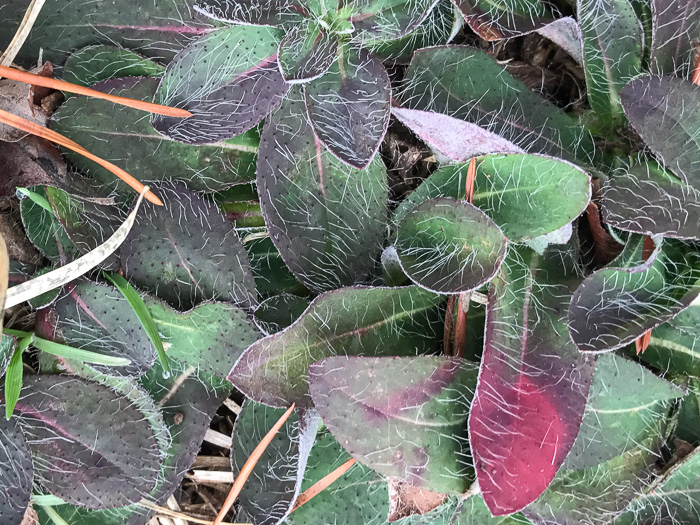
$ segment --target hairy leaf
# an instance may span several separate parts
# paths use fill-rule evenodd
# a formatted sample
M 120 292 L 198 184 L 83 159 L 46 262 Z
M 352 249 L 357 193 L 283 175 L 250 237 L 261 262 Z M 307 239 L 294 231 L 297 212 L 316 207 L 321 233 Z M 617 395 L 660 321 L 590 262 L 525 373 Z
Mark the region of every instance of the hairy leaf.
M 530 153 L 541 153 L 566 160 L 588 162 L 593 153 L 593 143 L 588 133 L 561 110 L 543 99 L 509 74 L 491 57 L 485 52 L 463 46 L 443 46 L 417 51 L 406 73 L 400 97 L 403 107 L 440 113 L 476 124 L 515 144 Z
M 632 501 L 622 516 L 615 521 L 615 525 L 641 525 L 647 523 L 661 523 L 688 524 L 695 523 L 700 512 L 700 497 L 698 491 L 698 487 L 700 483 L 700 448 L 698 448 L 647 488 Z
M 573 295 L 569 309 L 569 333 L 580 350 L 588 352 L 600 352 L 616 349 L 635 340 L 649 330 L 670 320 L 687 307 L 700 293 L 700 255 L 694 246 L 667 239 L 661 248 L 657 248 L 647 261 L 642 262 L 642 253 L 643 236 L 632 236 L 624 252 L 606 268 L 597 271 L 584 280 Z
M 23 46 L 16 62 L 29 67 L 33 66 L 42 49 L 44 60 L 61 65 L 71 52 L 92 44 L 103 43 L 127 47 L 151 58 L 162 61 L 168 61 L 183 47 L 195 38 L 212 30 L 213 26 L 190 11 L 181 0 L 161 0 L 153 2 L 135 4 L 130 0 L 114 0 L 108 3 L 86 3 L 82 0 L 64 0 L 60 2 L 47 2 L 42 8 L 27 41 Z M 5 49 L 21 22 L 29 5 L 29 0 L 5 0 L 0 5 L 0 18 L 6 25 L 0 37 L 0 49 Z
M 332 523 L 336 525 L 385 525 L 389 509 L 388 486 L 386 480 L 367 467 L 357 463 L 330 487 L 290 514 L 284 522 L 290 525 L 317 525 L 321 523 Z M 305 491 L 315 483 L 350 459 L 349 455 L 328 431 L 318 436 L 309 456 L 301 490 Z
M 373 358 L 367 357 L 330 357 L 312 364 L 309 370 L 310 393 L 323 421 L 335 437 L 354 458 L 383 475 L 403 480 L 415 486 L 442 493 L 464 493 L 474 479 L 468 462 L 467 417 L 476 382 L 478 367 L 460 358 L 420 357 Z
M 468 202 L 443 197 L 428 200 L 416 206 L 407 213 L 397 227 L 395 245 L 401 266 L 410 279 L 424 288 L 439 293 L 459 293 L 474 289 L 488 282 L 498 270 L 506 255 L 508 241 L 497 225 L 483 212 Z
M 384 136 L 389 122 L 391 93 L 389 77 L 380 60 L 363 50 L 356 51 L 345 46 L 341 51 L 338 59 L 323 76 L 308 84 L 305 91 L 305 96 L 310 120 L 317 138 L 338 158 L 351 166 L 359 169 L 366 168 L 373 158 Z
M 196 11 L 216 20 L 249 25 L 282 26 L 300 22 L 307 13 L 305 3 L 298 0 L 197 0 L 193 7 Z
M 260 338 L 260 333 L 248 319 L 244 311 L 228 303 L 218 302 L 205 302 L 184 313 L 176 311 L 163 302 L 151 297 L 144 297 L 147 306 L 167 348 L 168 359 L 174 359 L 190 366 L 196 367 L 198 371 L 224 379 L 233 365 L 247 347 Z
M 452 0 L 462 14 L 469 25 L 480 37 L 486 40 L 497 40 L 517 36 L 531 32 L 551 22 L 552 15 L 547 2 L 536 0 Z
M 589 201 L 591 192 L 589 178 L 585 172 L 573 165 L 542 156 L 519 154 L 505 155 L 490 155 L 476 159 L 477 164 L 474 188 L 473 203 L 490 217 L 502 230 L 509 241 L 518 242 L 538 237 L 557 230 L 570 223 L 584 211 Z M 464 198 L 469 163 L 443 166 L 437 170 L 401 203 L 394 213 L 393 221 L 398 224 L 414 206 L 429 199 L 444 196 L 460 199 Z
M 0 416 L 0 466 L 0 485 L 2 489 L 0 493 L 0 520 L 8 525 L 22 523 L 22 519 L 28 506 L 32 491 L 33 469 L 31 451 L 19 426 L 16 418 L 8 420 Z
M 280 44 L 278 56 L 281 71 L 286 82 L 307 82 L 324 74 L 335 60 L 338 46 L 338 36 L 322 28 L 316 21 L 310 20 L 303 24 L 297 25 L 290 29 Z
M 55 114 L 51 127 L 100 157 L 116 164 L 135 176 L 145 184 L 166 180 L 185 181 L 190 189 L 208 191 L 221 190 L 233 185 L 253 180 L 257 145 L 254 132 L 233 140 L 217 144 L 196 147 L 171 140 L 153 130 L 141 111 L 94 98 L 82 97 L 71 97 Z M 158 78 L 133 78 L 118 78 L 102 82 L 92 87 L 100 91 L 150 102 L 158 86 Z M 127 185 L 114 177 L 112 173 L 80 155 L 72 152 L 65 152 L 72 163 L 108 189 L 117 189 L 122 192 L 128 189 Z
M 165 204 L 164 208 L 144 204 L 144 213 L 121 248 L 121 258 L 125 276 L 137 286 L 153 293 L 175 308 L 186 310 L 207 299 L 227 300 L 247 308 L 256 302 L 257 294 L 247 255 L 235 232 L 212 204 L 179 184 L 168 185 L 164 184 L 157 189 Z
M 629 121 L 648 146 L 670 170 L 684 182 L 700 189 L 700 135 L 696 132 L 700 121 L 700 87 L 686 80 L 669 77 L 646 76 L 638 78 L 626 85 L 620 93 L 622 104 Z
M 624 116 L 620 103 L 619 93 L 623 86 L 640 72 L 643 49 L 643 37 L 641 25 L 629 0 L 578 0 L 578 19 L 582 30 L 584 59 L 588 99 L 594 113 L 606 130 L 617 128 L 624 123 Z
M 681 72 L 685 74 L 692 69 L 691 64 L 693 53 L 693 42 L 700 39 L 700 0 L 650 0 L 652 15 L 651 69 L 653 73 L 660 74 L 673 75 Z
M 157 441 L 150 426 L 136 407 L 126 398 L 101 385 L 67 376 L 42 375 L 26 378 L 16 409 L 19 414 L 19 420 L 35 459 L 35 474 L 37 481 L 55 495 L 70 503 L 91 508 L 109 508 L 122 506 L 139 500 L 155 485 L 161 462 Z M 105 421 L 109 421 L 110 427 L 107 433 L 104 428 Z
M 612 459 L 638 446 L 642 441 L 652 435 L 657 442 L 664 433 L 671 401 L 685 395 L 678 387 L 658 377 L 640 365 L 611 353 L 598 357 L 588 401 L 578 437 L 562 468 L 571 470 L 588 469 Z
M 177 141 L 189 144 L 213 144 L 240 134 L 256 125 L 279 104 L 289 88 L 279 70 L 277 62 L 277 51 L 282 35 L 280 30 L 267 27 L 245 26 L 235 26 L 207 34 L 180 52 L 168 66 L 154 98 L 156 103 L 187 109 L 194 116 L 183 119 L 152 114 L 151 123 L 158 132 Z
M 700 304 L 693 304 L 671 320 L 654 329 L 647 350 L 640 356 L 644 361 L 661 370 L 667 371 L 680 375 L 687 375 L 700 377 Z
M 660 235 L 685 239 L 700 240 L 700 189 L 686 183 L 666 171 L 652 160 L 644 161 L 640 164 L 636 164 L 609 179 L 603 190 L 602 211 L 605 222 L 619 229 L 649 235 Z
M 564 461 L 578 434 L 594 369 L 593 362 L 579 352 L 568 336 L 565 314 L 569 299 L 578 281 L 568 256 L 551 249 L 542 257 L 529 250 L 513 251 L 490 284 L 484 348 L 478 386 L 469 417 L 469 434 L 479 485 L 487 505 L 494 515 L 505 515 L 521 509 L 536 499 L 548 486 Z
M 128 77 L 159 77 L 164 73 L 165 67 L 151 60 L 129 50 L 111 45 L 91 45 L 83 48 L 71 54 L 66 61 L 63 71 L 63 80 L 71 83 L 89 87 L 97 83 L 111 78 Z M 129 98 L 135 98 L 131 94 Z
M 301 316 L 309 306 L 310 301 L 306 298 L 289 294 L 279 294 L 281 295 L 272 296 L 261 302 L 254 313 L 254 320 L 256 324 L 265 335 L 270 335 L 281 331 L 289 326 Z
M 382 162 L 377 158 L 364 170 L 357 170 L 346 165 L 329 153 L 316 138 L 307 120 L 306 109 L 297 87 L 279 110 L 268 119 L 262 134 L 258 161 L 257 184 L 261 206 L 270 237 L 290 270 L 307 288 L 320 291 L 361 282 L 374 266 L 373 258 L 379 253 L 385 232 L 387 197 L 386 171 Z
M 281 293 L 308 293 L 307 289 L 301 284 L 287 267 L 278 250 L 269 237 L 253 239 L 245 239 L 244 246 L 246 248 L 252 269 L 256 285 L 261 295 Z
M 401 288 L 346 288 L 325 293 L 316 298 L 302 316 L 286 330 L 262 339 L 249 347 L 232 369 L 229 380 L 250 398 L 271 406 L 286 407 L 293 402 L 302 407 L 312 407 L 312 400 L 308 394 L 308 366 L 322 358 L 337 355 L 417 355 L 434 350 L 438 334 L 441 330 L 438 307 L 441 301 L 439 296 L 416 287 Z
M 255 466 L 239 497 L 239 504 L 256 525 L 275 525 L 287 514 L 299 493 L 308 457 L 316 436 L 318 421 L 317 417 L 310 414 L 293 412 Z M 265 435 L 287 409 L 277 409 L 246 400 L 234 424 L 231 460 L 233 474 L 237 476 L 246 460 Z
M 392 114 L 413 132 L 431 148 L 457 162 L 464 162 L 473 157 L 493 153 L 524 153 L 521 148 L 497 135 L 472 123 L 443 114 L 427 111 L 414 110 L 395 106 L 392 109 Z
M 412 32 L 425 19 L 436 4 L 438 0 L 338 0 L 339 10 L 350 8 L 352 13 L 350 20 L 354 29 L 353 38 L 359 42 L 365 42 L 369 40 L 390 40 L 399 38 Z

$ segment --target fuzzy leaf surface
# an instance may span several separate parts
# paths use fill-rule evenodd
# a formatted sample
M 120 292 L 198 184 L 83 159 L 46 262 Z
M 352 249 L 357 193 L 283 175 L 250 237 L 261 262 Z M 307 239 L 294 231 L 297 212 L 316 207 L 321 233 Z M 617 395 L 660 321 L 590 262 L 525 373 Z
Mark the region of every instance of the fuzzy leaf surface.
M 338 0 L 338 9 L 351 8 L 352 12 L 350 20 L 354 28 L 353 36 L 356 41 L 362 43 L 373 40 L 390 40 L 399 38 L 412 32 L 422 23 L 439 0 Z
M 282 35 L 281 31 L 273 28 L 250 26 L 237 26 L 219 30 L 205 35 L 179 53 L 168 66 L 154 97 L 154 102 L 165 105 L 187 109 L 194 115 L 184 119 L 153 114 L 150 122 L 158 132 L 172 139 L 188 144 L 212 144 L 238 135 L 252 128 L 277 107 L 289 88 L 279 70 L 277 62 L 277 51 Z
M 469 434 L 479 485 L 487 505 L 494 515 L 505 515 L 521 509 L 536 499 L 548 486 L 564 461 L 577 436 L 583 415 L 594 368 L 593 362 L 579 352 L 568 336 L 565 314 L 569 299 L 578 281 L 569 255 L 550 249 L 542 257 L 529 250 L 512 251 L 498 274 L 490 283 L 485 336 L 485 344 L 477 390 L 469 417 Z
M 248 135 L 214 145 L 193 146 L 171 140 L 155 131 L 144 117 L 142 111 L 117 105 L 110 102 L 88 97 L 72 97 L 55 113 L 51 128 L 78 143 L 96 155 L 115 164 L 138 177 L 145 184 L 168 180 L 185 182 L 191 190 L 216 191 L 254 179 L 256 144 L 255 137 Z M 147 101 L 151 101 L 158 86 L 158 78 L 117 78 L 101 82 L 91 88 L 116 95 Z M 128 187 L 110 172 L 75 152 L 65 151 L 66 155 L 77 168 L 95 179 L 109 190 L 116 189 L 122 192 L 128 191 Z
M 497 135 L 472 123 L 443 114 L 434 112 L 415 110 L 393 106 L 392 114 L 415 133 L 420 139 L 433 149 L 457 162 L 464 162 L 473 157 L 493 153 L 524 153 L 521 148 Z
M 26 510 L 29 504 L 29 500 L 32 492 L 33 468 L 31 451 L 15 417 L 8 421 L 5 417 L 0 417 L 0 466 L 0 485 L 2 489 L 0 496 L 0 519 L 4 523 L 12 524 L 21 523 Z
M 246 309 L 257 301 L 257 294 L 247 255 L 234 230 L 213 204 L 179 184 L 164 184 L 155 189 L 164 201 L 165 207 L 144 205 L 143 212 L 121 248 L 121 260 L 125 275 L 135 285 L 156 295 L 175 308 L 186 310 L 203 301 L 210 299 L 230 301 Z
M 207 374 L 224 378 L 233 365 L 247 347 L 261 337 L 260 333 L 248 319 L 244 311 L 228 303 L 207 301 L 186 312 L 178 312 L 163 302 L 151 297 L 144 297 L 146 304 L 153 318 L 164 343 L 168 343 L 167 356 Z
M 640 72 L 643 49 L 643 37 L 641 25 L 629 0 L 577 0 L 578 19 L 582 30 L 584 60 L 588 99 L 591 107 L 605 129 L 617 128 L 624 123 L 624 116 L 620 103 L 619 93 L 623 86 Z
M 693 54 L 693 42 L 700 39 L 700 0 L 650 0 L 652 16 L 652 38 L 650 56 L 652 73 L 666 75 L 673 75 L 679 72 L 685 73 L 691 69 L 690 65 Z
M 360 169 L 366 168 L 372 160 L 384 136 L 389 123 L 391 90 L 388 74 L 380 60 L 362 49 L 356 51 L 351 48 L 345 48 L 337 60 L 324 75 L 308 84 L 305 91 L 305 96 L 309 117 L 316 136 L 331 152 L 348 165 Z
M 463 459 L 468 455 L 467 418 L 478 372 L 478 366 L 458 358 L 419 357 L 330 357 L 312 364 L 309 370 L 310 393 L 323 421 L 335 437 L 354 458 L 383 475 L 402 480 L 412 485 L 441 493 L 464 493 L 473 479 L 470 465 Z
M 306 310 L 310 303 L 309 299 L 290 294 L 279 294 L 281 295 L 272 296 L 261 302 L 254 312 L 254 322 L 265 335 L 270 335 L 281 331 L 295 322 Z
M 570 223 L 584 211 L 590 199 L 590 184 L 588 175 L 582 170 L 570 164 L 542 156 L 521 154 L 489 155 L 476 159 L 477 167 L 474 187 L 473 204 L 484 212 L 500 227 L 510 242 L 520 242 L 553 232 Z M 401 203 L 394 213 L 393 221 L 398 224 L 410 210 L 426 200 L 442 196 L 463 200 L 469 163 L 459 163 L 440 168 L 429 177 Z
M 651 160 L 637 164 L 610 179 L 604 187 L 602 205 L 602 211 L 605 222 L 617 228 L 631 232 L 695 240 L 700 240 L 700 189 L 688 184 L 666 171 Z
M 249 347 L 232 369 L 228 379 L 251 399 L 272 406 L 287 407 L 294 401 L 298 407 L 309 407 L 313 404 L 308 391 L 308 367 L 317 360 L 336 355 L 362 355 L 367 356 L 390 355 L 415 355 L 432 352 L 437 341 L 437 335 L 441 330 L 438 308 L 441 297 L 417 287 L 401 288 L 346 288 L 325 293 L 316 298 L 302 316 L 287 329 L 258 341 Z
M 643 236 L 636 236 L 631 238 L 625 251 L 606 268 L 596 271 L 582 282 L 571 299 L 569 310 L 569 330 L 573 340 L 582 352 L 601 352 L 616 349 L 635 340 L 647 331 L 670 320 L 690 305 L 700 293 L 700 255 L 694 246 L 671 240 L 665 240 L 662 247 L 657 249 L 646 262 L 641 262 Z
M 281 42 L 278 53 L 278 59 L 285 82 L 306 82 L 324 74 L 332 64 L 335 59 L 338 46 L 338 36 L 324 30 L 317 22 L 311 21 L 292 27 Z
M 81 49 L 71 54 L 66 61 L 63 71 L 63 80 L 76 84 L 89 87 L 97 83 L 111 78 L 132 77 L 161 77 L 165 71 L 165 67 L 158 63 L 134 52 L 120 47 L 107 45 L 92 45 Z
M 303 19 L 303 15 L 308 14 L 308 7 L 298 0 L 197 0 L 194 5 L 194 10 L 216 20 L 247 25 L 276 26 L 298 23 Z
M 183 0 L 163 0 L 156 2 L 134 4 L 131 0 L 115 0 L 107 4 L 100 3 L 86 4 L 81 0 L 66 0 L 59 2 L 48 2 L 43 6 L 26 42 L 18 55 L 17 63 L 29 67 L 35 64 L 41 48 L 43 52 L 43 60 L 62 65 L 70 53 L 86 46 L 100 43 L 122 46 L 159 61 L 167 62 L 181 49 L 194 39 L 213 30 L 212 24 L 191 11 Z M 22 21 L 30 2 L 26 0 L 6 0 L 0 6 L 0 19 L 5 22 L 5 29 L 0 36 L 0 48 L 5 49 Z
M 622 516 L 615 521 L 613 525 L 641 525 L 647 523 L 663 523 L 686 524 L 696 523 L 700 512 L 700 497 L 698 491 L 700 484 L 700 447 L 652 484 L 641 494 L 631 502 Z
M 468 25 L 482 38 L 488 41 L 514 37 L 531 32 L 552 22 L 552 14 L 546 2 L 539 0 L 453 0 L 453 2 L 465 19 Z
M 669 169 L 684 182 L 700 189 L 700 136 L 697 132 L 700 121 L 700 87 L 686 80 L 670 77 L 645 76 L 636 79 L 626 85 L 620 93 L 620 98 L 628 120 L 647 145 L 663 163 L 665 167 Z
M 379 252 L 385 233 L 387 198 L 386 169 L 378 157 L 364 171 L 351 168 L 329 153 L 316 138 L 306 116 L 306 110 L 299 88 L 295 88 L 278 111 L 268 119 L 263 130 L 258 158 L 257 184 L 261 206 L 270 237 L 290 270 L 309 289 L 321 291 L 362 282 L 374 265 L 374 259 Z
M 69 376 L 41 375 L 25 378 L 20 398 L 15 409 L 34 457 L 36 466 L 35 475 L 38 482 L 55 495 L 70 503 L 91 508 L 112 508 L 130 504 L 140 499 L 155 486 L 161 464 L 157 441 L 148 422 L 132 402 L 104 386 Z M 109 431 L 105 432 L 105 421 L 110 421 Z
M 402 269 L 411 280 L 422 287 L 437 293 L 459 293 L 474 289 L 488 282 L 498 270 L 507 253 L 507 240 L 498 226 L 480 209 L 464 201 L 443 197 L 425 201 L 411 209 L 398 225 L 394 243 Z
M 51 340 L 55 339 L 73 347 L 109 356 L 129 358 L 131 364 L 119 368 L 90 365 L 104 373 L 140 376 L 151 368 L 156 356 L 155 350 L 138 317 L 122 294 L 114 287 L 97 284 L 86 280 L 81 280 L 67 286 L 63 295 L 55 304 L 53 308 L 55 323 L 52 333 L 40 334 Z
M 600 356 L 597 361 L 588 401 L 578 437 L 567 458 L 563 468 L 571 470 L 589 469 L 633 449 L 650 436 L 662 436 L 668 423 L 667 415 L 672 401 L 684 396 L 683 391 L 671 383 L 660 378 L 639 364 L 611 353 Z
M 649 346 L 641 356 L 642 360 L 661 370 L 667 370 L 676 374 L 700 377 L 700 305 L 693 304 L 671 320 L 654 329 Z
M 572 161 L 588 162 L 594 151 L 591 135 L 561 110 L 543 99 L 509 74 L 491 57 L 483 51 L 464 46 L 442 46 L 417 51 L 407 71 L 399 98 L 402 106 L 411 109 L 441 113 L 473 123 L 513 143 L 529 153 L 540 153 Z

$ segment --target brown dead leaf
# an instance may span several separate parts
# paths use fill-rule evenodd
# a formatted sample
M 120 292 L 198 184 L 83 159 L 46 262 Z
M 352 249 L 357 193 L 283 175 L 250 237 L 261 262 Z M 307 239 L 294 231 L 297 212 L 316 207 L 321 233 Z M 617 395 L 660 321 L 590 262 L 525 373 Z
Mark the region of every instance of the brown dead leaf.
M 388 521 L 393 522 L 398 520 L 415 514 L 422 515 L 436 508 L 446 500 L 446 495 L 415 487 L 399 480 L 389 479 L 389 489 L 390 507 Z
M 23 141 L 0 143 L 0 164 L 3 168 L 3 176 L 0 180 L 0 199 L 14 196 L 17 187 L 28 187 L 36 185 L 46 185 L 63 186 L 66 177 L 67 167 L 57 148 L 49 142 L 34 136 L 28 136 Z
M 7 250 L 10 260 L 21 262 L 33 265 L 37 265 L 41 263 L 42 257 L 31 242 L 27 237 L 21 222 L 17 201 L 11 201 L 7 200 L 0 204 L 0 234 L 4 237 Z
M 0 109 L 1 109 L 45 127 L 49 118 L 49 114 L 40 106 L 34 104 L 34 94 L 32 86 L 11 80 L 4 79 L 0 81 Z M 28 133 L 19 130 L 6 124 L 0 123 L 0 141 L 11 142 L 16 142 L 26 137 Z
M 39 523 L 38 515 L 37 514 L 30 504 L 26 511 L 21 525 L 38 525 Z

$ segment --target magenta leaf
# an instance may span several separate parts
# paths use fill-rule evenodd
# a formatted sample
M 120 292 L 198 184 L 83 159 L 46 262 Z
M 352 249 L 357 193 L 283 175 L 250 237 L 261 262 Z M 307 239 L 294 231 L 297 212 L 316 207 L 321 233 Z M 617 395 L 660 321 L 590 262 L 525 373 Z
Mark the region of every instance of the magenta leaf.
M 354 458 L 383 475 L 400 479 L 418 487 L 438 492 L 459 494 L 465 492 L 474 478 L 468 460 L 467 417 L 476 382 L 477 365 L 458 358 L 424 356 L 414 357 L 338 357 L 327 358 L 312 364 L 309 370 L 310 393 L 323 421 L 335 437 Z
M 29 503 L 32 490 L 33 470 L 31 452 L 17 422 L 17 417 L 7 421 L 4 417 L 0 417 L 0 466 L 0 488 L 0 518 L 3 523 L 12 524 L 21 523 Z
M 570 296 L 578 281 L 570 255 L 550 249 L 542 257 L 527 249 L 513 250 L 490 285 L 485 336 L 485 344 L 477 390 L 469 418 L 469 434 L 478 482 L 487 505 L 494 515 L 504 515 L 518 511 L 536 499 L 548 486 L 563 463 L 577 436 L 583 415 L 594 368 L 594 362 L 580 353 L 567 334 L 566 312 Z
M 295 83 L 306 82 L 319 77 L 325 73 L 335 60 L 338 46 L 338 36 L 323 29 L 316 21 L 306 21 L 290 29 L 280 44 L 278 55 L 280 69 L 286 82 Z
M 360 169 L 367 167 L 373 158 L 384 136 L 389 123 L 391 90 L 388 74 L 380 60 L 362 49 L 358 50 L 345 48 L 335 64 L 320 78 L 308 84 L 306 88 L 306 102 L 311 123 L 316 135 L 335 156 L 352 167 Z
M 277 50 L 283 34 L 281 30 L 267 27 L 237 26 L 209 33 L 193 43 L 179 53 L 168 66 L 154 98 L 155 103 L 186 109 L 194 114 L 190 118 L 181 118 L 153 115 L 150 122 L 158 132 L 177 141 L 189 144 L 210 144 L 229 139 L 250 129 L 280 104 L 289 87 L 284 81 L 277 64 Z

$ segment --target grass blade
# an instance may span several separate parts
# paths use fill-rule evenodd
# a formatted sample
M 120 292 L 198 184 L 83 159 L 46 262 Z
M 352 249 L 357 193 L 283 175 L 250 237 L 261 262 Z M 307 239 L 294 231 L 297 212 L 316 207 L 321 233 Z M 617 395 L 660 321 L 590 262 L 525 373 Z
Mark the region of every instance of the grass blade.
M 5 390 L 6 420 L 10 419 L 20 395 L 23 377 L 23 363 L 22 356 L 24 351 L 28 346 L 31 341 L 31 337 L 21 339 L 9 363 L 5 373 Z
M 103 272 L 104 277 L 111 282 L 120 292 L 125 298 L 137 316 L 155 348 L 160 361 L 165 371 L 169 372 L 170 370 L 162 341 L 154 320 L 138 292 L 124 277 L 118 274 L 110 274 Z
M 109 366 L 126 366 L 132 363 L 130 360 L 125 358 L 109 356 L 77 348 L 47 340 L 34 336 L 32 342 L 33 346 L 47 353 L 58 356 L 76 360 L 87 363 L 99 364 Z

